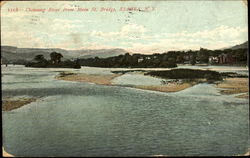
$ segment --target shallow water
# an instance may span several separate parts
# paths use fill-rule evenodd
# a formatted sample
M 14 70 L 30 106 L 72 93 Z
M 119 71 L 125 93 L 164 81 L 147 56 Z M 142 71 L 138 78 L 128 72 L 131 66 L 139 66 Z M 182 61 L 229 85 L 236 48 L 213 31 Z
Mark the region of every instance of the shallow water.
M 3 97 L 10 96 L 25 96 L 42 97 L 37 101 L 15 110 L 8 112 L 2 112 L 3 116 L 3 144 L 6 151 L 16 156 L 129 156 L 166 155 L 174 156 L 221 155 L 233 155 L 245 153 L 249 145 L 249 103 L 247 99 L 241 99 L 219 94 L 217 89 L 213 85 L 207 84 L 200 84 L 185 90 L 174 93 L 166 93 L 115 86 L 106 86 L 76 82 L 55 80 L 54 76 L 65 69 L 49 69 L 26 68 L 19 66 L 11 66 L 6 68 L 2 66 L 2 91 Z M 67 71 L 86 72 L 84 68 L 77 70 L 67 69 Z M 106 69 L 101 72 L 110 72 Z M 95 67 L 92 72 L 96 71 Z
M 139 85 L 162 85 L 162 82 L 164 79 L 157 78 L 149 76 L 146 76 L 142 74 L 131 73 L 127 73 L 121 76 L 117 77 L 114 79 L 112 81 L 113 84 L 122 85 L 132 85 L 130 86 Z

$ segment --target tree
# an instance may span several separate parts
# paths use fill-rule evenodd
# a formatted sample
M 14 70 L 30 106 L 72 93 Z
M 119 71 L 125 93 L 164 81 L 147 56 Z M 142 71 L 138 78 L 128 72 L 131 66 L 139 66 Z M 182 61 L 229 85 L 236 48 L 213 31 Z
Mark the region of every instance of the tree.
M 56 64 L 61 62 L 61 58 L 64 56 L 61 54 L 56 52 L 52 52 L 50 55 L 52 63 L 55 64 Z
M 191 65 L 195 65 L 196 64 L 197 52 L 193 52 L 190 57 L 190 61 Z
M 43 55 L 39 54 L 40 55 L 36 55 L 34 58 L 34 60 L 38 62 L 42 62 L 46 60 Z

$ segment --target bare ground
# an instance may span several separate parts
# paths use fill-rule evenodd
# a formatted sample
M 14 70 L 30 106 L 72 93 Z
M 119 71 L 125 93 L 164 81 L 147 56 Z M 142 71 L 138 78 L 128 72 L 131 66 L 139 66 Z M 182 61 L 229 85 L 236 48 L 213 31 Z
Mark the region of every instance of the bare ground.
M 155 86 L 136 86 L 136 88 L 150 90 L 164 92 L 175 92 L 183 90 L 187 88 L 189 88 L 193 86 L 195 84 L 193 83 L 183 83 L 177 84 L 175 83 L 171 83 L 171 84 Z
M 56 78 L 58 79 L 70 81 L 84 82 L 88 82 L 102 85 L 111 85 L 111 80 L 115 78 L 116 77 L 121 76 L 118 74 L 105 75 L 93 74 L 86 74 L 82 73 L 80 74 L 72 74 L 64 76 L 57 76 Z
M 226 78 L 226 79 L 221 82 L 222 83 L 217 84 L 218 89 L 219 88 L 222 88 L 226 90 L 221 90 L 221 93 L 224 94 L 229 94 L 227 95 L 234 94 L 246 93 L 238 96 L 236 97 L 241 98 L 248 98 L 249 96 L 248 79 L 249 78 Z

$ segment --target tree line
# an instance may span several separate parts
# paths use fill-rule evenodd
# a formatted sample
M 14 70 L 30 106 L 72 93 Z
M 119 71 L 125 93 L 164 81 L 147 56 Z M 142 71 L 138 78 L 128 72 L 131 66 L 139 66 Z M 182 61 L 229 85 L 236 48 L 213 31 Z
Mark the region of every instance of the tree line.
M 99 57 L 84 59 L 76 59 L 77 63 L 78 63 L 82 66 L 103 67 L 138 67 L 144 67 L 148 68 L 153 67 L 169 67 L 167 68 L 176 67 L 178 63 L 179 64 L 185 64 L 185 63 L 194 65 L 199 63 L 200 64 L 208 64 L 209 62 L 209 58 L 212 57 L 219 57 L 222 55 L 228 55 L 232 56 L 235 60 L 234 59 L 234 64 L 247 64 L 247 54 L 248 50 L 247 48 L 243 48 L 234 50 L 230 49 L 220 50 L 210 50 L 202 48 L 200 50 L 178 51 L 172 51 L 166 52 L 161 54 L 157 53 L 151 55 L 139 54 L 131 54 L 127 53 L 123 55 L 116 56 L 107 58 L 99 58 Z
M 177 51 L 173 51 L 165 52 L 161 54 L 157 53 L 148 55 L 144 54 L 131 54 L 127 53 L 122 55 L 105 58 L 94 57 L 94 58 L 81 59 L 77 58 L 78 59 L 62 61 L 63 55 L 60 53 L 54 52 L 50 53 L 50 60 L 45 59 L 42 54 L 35 56 L 32 62 L 29 62 L 25 65 L 28 67 L 58 67 L 79 68 L 82 66 L 99 67 L 117 67 L 146 68 L 152 68 L 156 67 L 163 68 L 170 68 L 177 67 L 177 64 L 189 64 L 193 65 L 198 64 L 209 64 L 209 58 L 214 57 L 219 57 L 223 55 L 227 55 L 234 58 L 234 63 L 229 64 L 247 64 L 248 52 L 248 48 L 243 48 L 232 50 L 233 49 L 217 50 L 210 50 L 202 48 L 199 50 Z M 212 63 L 215 64 L 221 64 L 219 63 Z
M 50 54 L 50 60 L 45 59 L 45 57 L 44 56 L 40 54 L 35 56 L 32 62 L 27 63 L 25 66 L 28 67 L 34 67 L 51 68 L 80 68 L 81 66 L 75 61 L 65 60 L 67 61 L 62 61 L 63 55 L 61 53 L 53 52 L 51 53 Z

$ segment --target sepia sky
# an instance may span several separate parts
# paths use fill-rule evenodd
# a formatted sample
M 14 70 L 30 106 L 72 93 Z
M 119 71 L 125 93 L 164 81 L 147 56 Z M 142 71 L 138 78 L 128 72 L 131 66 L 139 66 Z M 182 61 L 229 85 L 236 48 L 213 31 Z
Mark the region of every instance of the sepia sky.
M 29 48 L 52 48 L 75 49 L 93 49 L 122 48 L 132 52 L 141 53 L 159 53 L 171 50 L 177 50 L 198 49 L 201 47 L 211 49 L 218 49 L 227 47 L 242 43 L 248 40 L 247 29 L 247 6 L 241 1 L 160 1 L 156 2 L 148 1 L 137 1 L 116 2 L 112 1 L 106 2 L 102 1 L 94 2 L 55 1 L 51 2 L 7 2 L 1 8 L 1 44 Z M 125 8 L 132 7 L 140 7 L 140 11 L 118 11 L 121 7 Z M 87 8 L 91 10 L 94 6 L 98 11 L 94 11 L 82 12 L 76 10 L 79 8 Z M 103 11 L 99 11 L 102 7 L 107 9 L 115 7 L 116 11 L 110 12 L 109 10 Z M 57 12 L 48 12 L 48 8 L 61 9 Z M 63 11 L 63 8 L 74 9 L 74 11 Z M 18 8 L 18 12 L 10 12 L 14 8 Z M 39 11 L 30 11 L 30 9 L 39 9 Z M 150 9 L 147 11 L 142 10 L 146 7 Z M 41 12 L 44 8 L 45 12 Z

